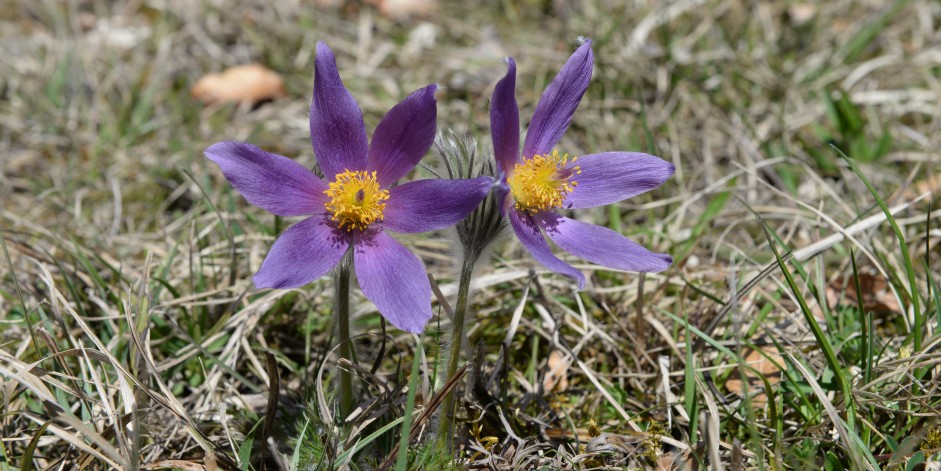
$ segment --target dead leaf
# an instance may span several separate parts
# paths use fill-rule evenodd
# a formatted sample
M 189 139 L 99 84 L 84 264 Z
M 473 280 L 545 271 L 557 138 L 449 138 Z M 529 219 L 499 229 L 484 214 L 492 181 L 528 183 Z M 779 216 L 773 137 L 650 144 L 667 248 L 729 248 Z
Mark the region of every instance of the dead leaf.
M 816 8 L 813 4 L 807 3 L 797 3 L 799 4 L 794 4 L 788 7 L 788 15 L 792 23 L 797 26 L 802 25 L 814 17 L 816 13 Z
M 398 21 L 403 21 L 415 18 L 421 18 L 426 17 L 434 12 L 438 9 L 438 0 L 373 0 L 369 3 L 372 3 L 377 6 L 381 14 L 391 19 Z
M 568 386 L 567 371 L 570 364 L 569 359 L 560 350 L 553 350 L 550 353 L 547 363 L 547 371 L 543 379 L 543 387 L 546 392 L 557 392 L 565 390 Z
M 286 95 L 282 79 L 277 73 L 259 64 L 250 64 L 228 68 L 220 74 L 209 74 L 199 79 L 191 90 L 192 96 L 205 103 L 211 103 L 223 101 L 230 101 L 256 103 L 281 97 Z
M 747 365 L 765 377 L 772 386 L 780 382 L 781 370 L 756 350 L 749 350 L 744 356 L 744 360 Z M 752 370 L 745 370 L 744 375 L 748 380 L 748 390 L 751 395 L 760 390 L 761 392 L 752 396 L 752 402 L 755 406 L 762 407 L 767 403 L 767 397 L 764 391 L 764 384 Z M 726 383 L 726 388 L 731 392 L 738 395 L 744 394 L 745 390 L 740 374 L 735 374 Z M 784 361 L 781 355 L 774 346 L 766 346 L 762 348 L 766 356 L 783 365 Z
M 208 450 L 206 455 L 203 461 L 207 471 L 217 471 L 221 468 L 219 468 L 215 454 L 215 452 L 211 450 Z
M 926 178 L 913 183 L 914 191 L 910 190 L 907 193 L 907 197 L 914 198 L 925 193 L 936 193 L 941 192 L 941 173 L 937 173 L 935 174 L 929 174 Z
M 883 277 L 877 273 L 868 273 L 862 270 L 859 274 L 860 290 L 863 295 L 863 307 L 868 312 L 891 312 L 900 313 L 904 311 Z M 855 307 L 857 303 L 857 294 L 854 280 L 850 277 L 839 277 L 826 287 L 826 296 L 829 306 L 835 306 L 839 303 Z
M 204 465 L 193 461 L 181 460 L 164 460 L 142 465 L 140 469 L 152 470 L 178 469 L 188 471 L 206 471 L 207 469 Z
M 678 452 L 667 452 L 660 456 L 656 463 L 656 471 L 694 471 L 697 469 L 695 461 L 696 460 L 690 459 Z

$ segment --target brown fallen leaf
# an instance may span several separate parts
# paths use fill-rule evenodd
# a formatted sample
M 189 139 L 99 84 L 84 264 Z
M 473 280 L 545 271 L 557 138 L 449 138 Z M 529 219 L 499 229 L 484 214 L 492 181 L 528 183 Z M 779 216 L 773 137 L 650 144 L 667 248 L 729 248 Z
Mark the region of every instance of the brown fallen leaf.
M 813 18 L 816 13 L 816 6 L 811 3 L 797 3 L 788 7 L 787 11 L 791 21 L 794 25 L 798 26 L 802 25 Z
M 934 194 L 941 193 L 941 173 L 937 173 L 933 174 L 930 174 L 925 178 L 914 183 L 913 188 L 911 188 L 906 193 L 906 198 L 914 198 L 926 193 L 930 193 Z
M 370 0 L 369 2 L 376 6 L 382 15 L 397 21 L 402 21 L 417 18 L 427 17 L 438 9 L 438 0 Z
M 755 350 L 749 350 L 744 357 L 745 363 L 766 378 L 772 386 L 780 382 L 781 371 L 778 367 Z M 748 380 L 748 390 L 750 394 L 761 391 L 752 397 L 752 403 L 756 406 L 761 407 L 767 404 L 767 397 L 764 391 L 764 384 L 755 374 L 752 370 L 745 370 L 745 376 Z M 744 385 L 739 374 L 734 374 L 726 383 L 726 388 L 731 392 L 741 396 L 745 391 Z M 774 346 L 767 346 L 763 348 L 765 354 L 779 364 L 783 365 L 784 361 L 781 355 Z
M 142 465 L 140 469 L 151 470 L 161 470 L 176 469 L 188 471 L 205 471 L 208 469 L 203 464 L 192 461 L 184 460 L 164 460 Z
M 282 78 L 277 73 L 259 64 L 248 64 L 229 68 L 218 74 L 208 74 L 199 79 L 193 86 L 191 90 L 192 96 L 205 103 L 211 103 L 223 101 L 230 101 L 256 103 L 281 97 L 286 95 Z
M 863 297 L 863 306 L 866 311 L 880 313 L 890 312 L 899 313 L 903 312 L 903 308 L 899 304 L 889 287 L 887 280 L 877 273 L 868 273 L 862 270 L 859 274 L 860 287 Z M 826 295 L 828 304 L 832 307 L 841 302 L 854 307 L 857 305 L 857 293 L 854 280 L 850 278 L 839 277 L 826 287 Z
M 656 471 L 695 471 L 697 468 L 695 460 L 689 458 L 683 454 L 678 452 L 667 452 L 659 457 L 656 463 Z
M 545 392 L 556 392 L 563 391 L 568 388 L 567 371 L 570 363 L 567 357 L 560 350 L 553 350 L 550 354 L 547 363 L 547 371 L 543 379 L 543 387 Z

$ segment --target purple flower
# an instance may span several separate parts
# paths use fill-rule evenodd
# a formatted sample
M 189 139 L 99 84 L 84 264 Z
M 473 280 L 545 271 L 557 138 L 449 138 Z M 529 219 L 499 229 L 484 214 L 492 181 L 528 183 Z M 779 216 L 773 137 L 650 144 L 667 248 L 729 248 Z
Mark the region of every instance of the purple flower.
M 394 326 L 406 331 L 419 333 L 431 316 L 431 291 L 422 261 L 384 231 L 412 233 L 446 228 L 468 215 L 485 197 L 492 183 L 488 177 L 462 180 L 422 180 L 391 186 L 413 169 L 434 142 L 436 117 L 435 84 L 418 90 L 390 110 L 377 127 L 369 144 L 360 108 L 340 79 L 333 52 L 324 43 L 317 43 L 314 87 L 310 115 L 311 137 L 317 160 L 324 174 L 323 180 L 295 161 L 242 142 L 218 142 L 204 151 L 207 157 L 221 166 L 224 175 L 249 202 L 279 216 L 307 216 L 279 236 L 253 280 L 258 288 L 290 288 L 302 286 L 330 272 L 352 246 L 355 271 L 363 293 Z
M 508 72 L 495 87 L 491 104 L 491 130 L 504 198 L 502 206 L 517 237 L 539 262 L 554 271 L 575 279 L 581 290 L 585 281 L 584 275 L 573 267 L 554 256 L 542 233 L 562 249 L 599 265 L 621 270 L 643 272 L 660 272 L 673 262 L 669 255 L 652 252 L 610 229 L 563 217 L 554 211 L 559 208 L 588 208 L 621 201 L 657 187 L 674 173 L 674 165 L 654 156 L 632 152 L 607 152 L 571 158 L 555 149 L 567 128 L 591 78 L 593 59 L 590 39 L 575 51 L 542 95 L 534 113 L 521 152 L 519 146 L 519 114 L 515 96 L 516 65 L 512 58 L 508 58 Z

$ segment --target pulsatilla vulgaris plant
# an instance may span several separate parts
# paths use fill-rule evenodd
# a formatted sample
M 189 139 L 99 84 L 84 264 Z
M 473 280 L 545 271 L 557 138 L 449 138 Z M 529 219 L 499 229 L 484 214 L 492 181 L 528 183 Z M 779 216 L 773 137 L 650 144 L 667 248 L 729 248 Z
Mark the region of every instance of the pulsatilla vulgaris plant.
M 428 231 L 449 227 L 469 214 L 486 195 L 492 182 L 486 177 L 459 180 L 431 179 L 390 186 L 413 169 L 434 143 L 436 110 L 435 84 L 418 90 L 390 110 L 377 127 L 370 146 L 359 107 L 340 79 L 332 51 L 322 42 L 317 47 L 314 93 L 310 114 L 311 139 L 318 163 L 325 176 L 323 180 L 294 160 L 264 151 L 249 143 L 221 141 L 205 150 L 208 158 L 219 164 L 226 178 L 250 203 L 281 216 L 308 216 L 282 233 L 273 246 L 253 280 L 258 288 L 290 288 L 302 286 L 330 272 L 352 246 L 355 271 L 364 295 L 376 304 L 380 313 L 396 327 L 418 334 L 431 316 L 431 290 L 421 260 L 383 231 L 411 233 Z
M 543 236 L 543 230 L 554 243 L 566 251 L 600 265 L 621 270 L 640 272 L 659 272 L 669 267 L 673 260 L 669 255 L 652 252 L 610 229 L 564 217 L 556 213 L 558 209 L 589 208 L 621 201 L 658 187 L 675 172 L 674 165 L 654 156 L 633 152 L 607 152 L 571 158 L 555 149 L 565 132 L 590 82 L 593 65 L 592 41 L 586 40 L 571 56 L 541 96 L 530 124 L 521 153 L 519 113 L 515 97 L 516 63 L 509 57 L 507 74 L 496 85 L 491 102 L 491 131 L 499 179 L 495 192 L 497 209 L 505 216 L 517 237 L 532 255 L 545 266 L 577 281 L 580 290 L 586 279 L 580 271 L 556 257 Z M 457 370 L 459 346 L 463 338 L 463 322 L 455 322 L 446 377 L 450 378 Z M 451 433 L 454 398 L 451 394 L 443 404 L 438 440 L 447 441 Z M 459 305 L 454 318 L 463 319 L 468 283 L 463 279 L 466 271 L 459 286 Z
M 457 180 L 437 179 L 422 180 L 391 186 L 415 167 L 432 145 L 436 131 L 435 84 L 416 91 L 390 110 L 377 126 L 370 145 L 359 106 L 341 81 L 332 51 L 324 43 L 317 43 L 314 86 L 310 115 L 311 139 L 323 180 L 292 159 L 267 152 L 247 143 L 226 141 L 211 145 L 204 154 L 219 165 L 227 179 L 251 203 L 280 216 L 307 216 L 279 236 L 253 280 L 258 288 L 295 288 L 321 277 L 339 265 L 337 285 L 337 319 L 341 357 L 349 359 L 348 280 L 350 257 L 363 293 L 394 326 L 413 333 L 421 332 L 432 315 L 430 287 L 422 261 L 384 231 L 409 233 L 424 232 L 451 226 L 472 212 L 489 191 L 493 180 L 487 177 Z M 341 367 L 341 412 L 349 413 L 351 392 L 349 373 Z
M 669 255 L 652 252 L 612 230 L 559 215 L 556 210 L 594 207 L 621 201 L 658 187 L 675 172 L 674 165 L 654 156 L 633 152 L 608 152 L 571 157 L 555 149 L 568 127 L 574 113 L 590 82 L 593 65 L 592 41 L 586 40 L 571 56 L 541 96 L 529 126 L 521 153 L 519 148 L 520 131 L 518 106 L 515 97 L 516 63 L 509 57 L 507 74 L 495 87 L 491 103 L 491 131 L 494 144 L 494 155 L 501 173 L 500 182 L 504 196 L 502 207 L 516 236 L 537 261 L 554 271 L 576 280 L 580 289 L 586 280 L 582 273 L 553 254 L 541 232 L 563 250 L 602 266 L 633 272 L 660 272 L 673 262 Z

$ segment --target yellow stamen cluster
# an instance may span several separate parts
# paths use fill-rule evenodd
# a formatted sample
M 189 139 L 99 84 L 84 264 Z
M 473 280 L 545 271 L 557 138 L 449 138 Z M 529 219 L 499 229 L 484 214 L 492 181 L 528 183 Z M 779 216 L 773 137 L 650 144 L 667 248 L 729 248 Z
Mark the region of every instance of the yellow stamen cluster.
M 385 207 L 385 202 L 389 197 L 389 191 L 380 189 L 375 172 L 357 171 L 348 170 L 337 175 L 334 181 L 329 184 L 329 188 L 324 192 L 330 199 L 325 205 L 326 209 L 332 214 L 332 220 L 337 222 L 340 228 L 348 231 L 365 229 L 372 223 L 378 220 L 382 220 Z
M 555 149 L 552 154 L 536 155 L 516 165 L 508 180 L 511 191 L 516 202 L 516 208 L 534 213 L 561 206 L 566 196 L 574 190 L 578 183 L 571 178 L 581 172 L 580 168 L 576 166 L 567 167 L 570 161 L 568 154 L 561 154 Z M 578 157 L 570 159 L 574 163 Z

